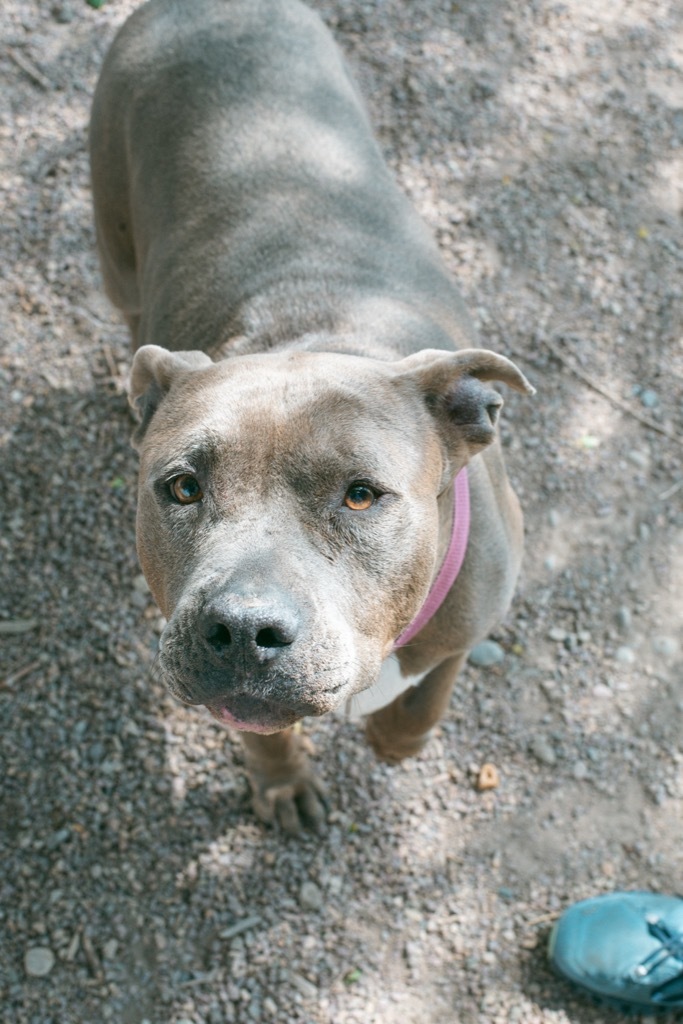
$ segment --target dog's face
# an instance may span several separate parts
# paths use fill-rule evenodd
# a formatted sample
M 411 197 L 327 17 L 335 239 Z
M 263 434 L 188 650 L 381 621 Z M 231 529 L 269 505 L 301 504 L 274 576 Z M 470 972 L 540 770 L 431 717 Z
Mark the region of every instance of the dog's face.
M 136 435 L 141 457 L 137 545 L 145 575 L 168 624 L 161 638 L 159 662 L 170 691 L 189 704 L 205 704 L 217 718 L 237 728 L 266 733 L 279 731 L 304 716 L 323 714 L 373 683 L 395 640 L 419 609 L 434 574 L 438 535 L 437 498 L 468 459 L 492 440 L 501 397 L 480 380 L 498 378 L 526 391 L 526 381 L 509 361 L 477 349 L 459 353 L 423 352 L 394 364 L 330 353 L 289 352 L 236 357 L 214 365 L 202 353 L 173 353 L 148 345 L 136 353 L 130 396 L 143 421 Z

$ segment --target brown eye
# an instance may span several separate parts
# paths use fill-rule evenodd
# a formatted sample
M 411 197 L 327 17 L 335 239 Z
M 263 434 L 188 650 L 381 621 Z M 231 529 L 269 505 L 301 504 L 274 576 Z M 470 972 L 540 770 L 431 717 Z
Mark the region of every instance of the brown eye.
M 171 492 L 176 500 L 181 504 L 185 505 L 194 503 L 198 501 L 203 497 L 203 493 L 197 480 L 192 476 L 188 474 L 184 474 L 177 477 L 171 481 L 170 486 Z
M 363 484 L 353 484 L 347 491 L 344 500 L 346 507 L 355 511 L 363 511 L 368 509 L 374 504 L 376 496 L 374 491 L 368 486 Z

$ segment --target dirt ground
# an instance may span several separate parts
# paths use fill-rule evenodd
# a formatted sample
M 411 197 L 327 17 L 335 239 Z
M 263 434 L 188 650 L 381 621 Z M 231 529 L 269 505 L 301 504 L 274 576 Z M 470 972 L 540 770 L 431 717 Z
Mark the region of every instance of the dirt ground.
M 96 9 L 79 0 L 2 0 L 0 61 L 2 257 L 0 654 L 1 755 L 0 1018 L 18 1024 L 215 1024 L 257 1021 L 348 1024 L 607 1024 L 621 1015 L 595 1008 L 550 974 L 544 950 L 557 912 L 577 899 L 621 887 L 683 892 L 683 7 L 675 0 L 320 0 L 314 4 L 333 29 L 363 86 L 384 151 L 401 184 L 436 234 L 488 347 L 514 357 L 539 389 L 535 400 L 507 394 L 502 427 L 508 467 L 527 514 L 527 556 L 516 602 L 495 637 L 503 660 L 464 672 L 447 717 L 420 757 L 395 769 L 376 764 L 356 725 L 331 719 L 306 723 L 334 808 L 325 832 L 293 840 L 263 828 L 252 815 L 239 744 L 207 717 L 177 704 L 147 675 L 161 626 L 137 566 L 134 541 L 136 471 L 125 392 L 129 353 L 126 331 L 103 296 L 94 248 L 86 152 L 89 103 L 105 49 L 134 2 L 113 0 Z M 482 794 L 473 783 L 483 762 L 498 766 L 500 786 Z

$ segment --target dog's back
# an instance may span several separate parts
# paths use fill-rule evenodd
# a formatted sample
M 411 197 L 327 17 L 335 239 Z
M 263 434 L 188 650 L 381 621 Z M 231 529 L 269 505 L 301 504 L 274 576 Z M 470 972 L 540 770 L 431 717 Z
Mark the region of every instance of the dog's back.
M 97 234 L 108 293 L 129 319 L 137 345 L 152 342 L 174 349 L 199 348 L 213 352 L 230 342 L 244 352 L 316 335 L 316 343 L 391 359 L 422 348 L 473 344 L 472 332 L 456 290 L 444 270 L 432 239 L 392 180 L 373 137 L 362 102 L 333 39 L 317 15 L 295 0 L 150 0 L 124 25 L 107 57 L 94 101 L 91 143 Z

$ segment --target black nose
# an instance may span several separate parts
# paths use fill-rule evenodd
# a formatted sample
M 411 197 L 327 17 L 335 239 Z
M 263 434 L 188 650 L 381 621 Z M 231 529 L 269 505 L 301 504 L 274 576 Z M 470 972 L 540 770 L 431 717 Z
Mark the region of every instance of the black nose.
M 206 606 L 201 618 L 200 629 L 205 640 L 214 653 L 223 659 L 243 657 L 261 662 L 272 660 L 285 648 L 290 647 L 296 639 L 299 631 L 299 615 L 284 596 L 264 595 L 257 597 L 247 597 L 234 593 L 223 593 L 212 598 Z

